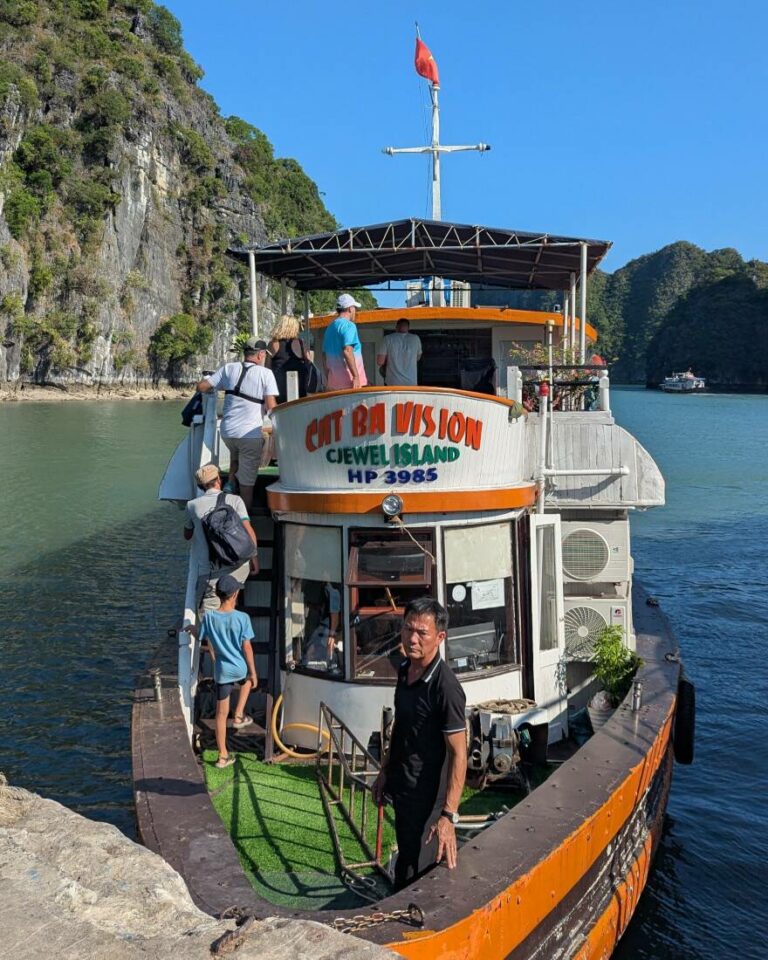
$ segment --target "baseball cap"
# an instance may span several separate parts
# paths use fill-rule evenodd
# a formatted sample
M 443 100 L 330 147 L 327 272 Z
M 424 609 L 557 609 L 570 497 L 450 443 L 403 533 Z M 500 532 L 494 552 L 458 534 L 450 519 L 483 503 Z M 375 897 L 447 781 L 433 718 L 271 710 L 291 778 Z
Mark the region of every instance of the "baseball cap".
M 212 482 L 220 476 L 218 467 L 214 464 L 210 463 L 199 468 L 195 474 L 195 479 L 198 485 L 202 487 Z
M 246 340 L 242 350 L 245 352 L 256 352 L 264 350 L 267 350 L 267 344 L 265 340 L 252 337 Z
M 226 574 L 218 578 L 215 589 L 220 595 L 230 596 L 234 593 L 242 588 L 242 584 L 233 576 L 229 574 Z
M 337 310 L 343 310 L 353 306 L 357 308 L 361 308 L 361 304 L 354 299 L 350 294 L 342 294 L 337 298 L 336 305 Z

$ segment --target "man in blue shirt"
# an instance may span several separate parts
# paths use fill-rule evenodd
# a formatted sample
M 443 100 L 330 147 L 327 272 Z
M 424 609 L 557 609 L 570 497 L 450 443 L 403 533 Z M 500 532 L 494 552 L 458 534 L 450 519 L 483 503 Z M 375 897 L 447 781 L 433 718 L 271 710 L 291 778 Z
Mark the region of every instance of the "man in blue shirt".
M 217 581 L 216 592 L 220 602 L 219 609 L 206 612 L 203 617 L 200 632 L 200 643 L 207 640 L 214 663 L 214 675 L 217 693 L 215 728 L 216 740 L 219 756 L 215 766 L 222 769 L 235 763 L 235 758 L 228 753 L 226 741 L 226 726 L 230 708 L 230 699 L 234 686 L 238 683 L 240 688 L 233 723 L 235 729 L 240 729 L 254 722 L 244 712 L 248 697 L 257 684 L 257 677 L 251 644 L 254 634 L 250 618 L 245 612 L 236 610 L 237 595 L 242 585 L 231 575 L 226 574 Z
M 364 367 L 358 330 L 354 320 L 359 303 L 349 294 L 341 294 L 336 301 L 337 316 L 326 329 L 323 340 L 327 385 L 328 390 L 356 389 L 368 383 Z

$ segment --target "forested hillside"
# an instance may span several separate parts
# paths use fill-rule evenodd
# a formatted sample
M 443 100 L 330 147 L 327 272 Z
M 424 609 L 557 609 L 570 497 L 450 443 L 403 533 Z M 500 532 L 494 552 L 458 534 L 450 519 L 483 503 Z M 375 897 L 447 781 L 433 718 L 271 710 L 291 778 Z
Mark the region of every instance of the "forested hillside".
M 760 261 L 744 261 L 736 250 L 724 249 L 708 253 L 690 243 L 678 242 L 632 261 L 612 274 L 598 273 L 592 281 L 587 318 L 600 330 L 600 351 L 615 362 L 612 375 L 616 381 L 658 384 L 670 371 L 691 368 L 714 384 L 764 389 L 768 383 L 768 298 L 768 265 Z
M 110 381 L 179 378 L 227 358 L 236 332 L 248 326 L 247 277 L 224 253 L 229 244 L 334 228 L 335 221 L 322 202 L 317 188 L 295 160 L 276 158 L 265 134 L 237 117 L 222 118 L 213 99 L 197 86 L 203 72 L 183 48 L 180 24 L 166 9 L 147 0 L 0 0 L 0 380 Z M 261 290 L 267 319 L 278 309 L 269 284 Z

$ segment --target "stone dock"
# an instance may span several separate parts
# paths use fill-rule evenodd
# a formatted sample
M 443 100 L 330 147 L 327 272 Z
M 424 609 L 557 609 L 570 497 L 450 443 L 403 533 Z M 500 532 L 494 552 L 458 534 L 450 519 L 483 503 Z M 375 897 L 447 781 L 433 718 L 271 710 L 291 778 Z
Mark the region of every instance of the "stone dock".
M 7 784 L 0 774 L 0 905 L 1 955 L 19 960 L 184 960 L 211 960 L 213 947 L 223 956 L 237 960 L 389 960 L 395 955 L 388 950 L 314 922 L 274 918 L 254 922 L 243 935 L 222 942 L 227 933 L 238 930 L 234 921 L 216 920 L 195 907 L 182 878 L 160 857 L 128 839 L 116 827 L 81 817 L 60 804 Z

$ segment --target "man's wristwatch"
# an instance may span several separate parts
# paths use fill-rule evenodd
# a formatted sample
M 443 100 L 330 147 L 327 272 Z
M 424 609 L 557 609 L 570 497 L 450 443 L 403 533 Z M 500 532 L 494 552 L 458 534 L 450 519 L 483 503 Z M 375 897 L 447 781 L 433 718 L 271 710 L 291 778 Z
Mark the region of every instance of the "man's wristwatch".
M 458 812 L 451 812 L 445 809 L 441 811 L 440 816 L 447 819 L 454 825 L 458 824 L 460 819 Z

